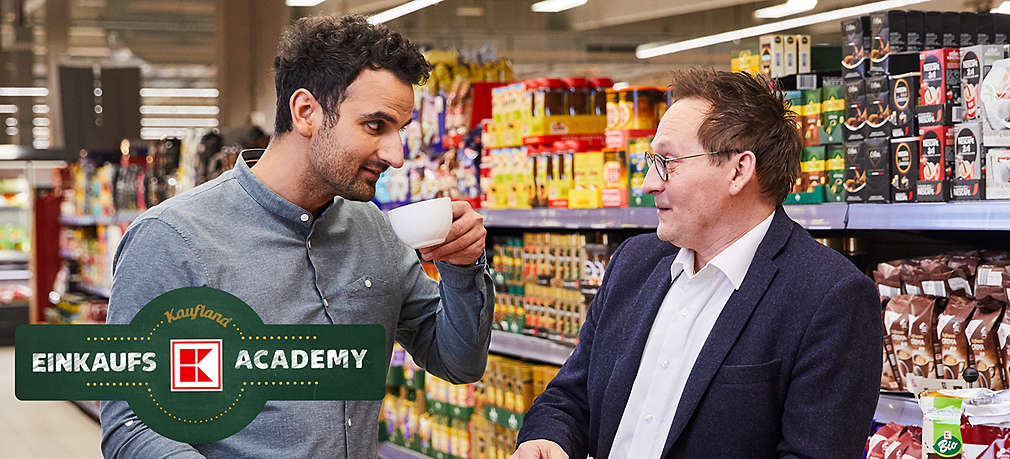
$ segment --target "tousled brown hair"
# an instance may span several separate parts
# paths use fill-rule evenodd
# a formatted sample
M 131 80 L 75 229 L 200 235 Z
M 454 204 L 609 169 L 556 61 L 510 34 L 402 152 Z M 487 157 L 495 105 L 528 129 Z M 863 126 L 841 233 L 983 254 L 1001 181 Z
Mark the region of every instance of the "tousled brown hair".
M 783 202 L 800 172 L 799 164 L 803 146 L 802 138 L 797 128 L 797 114 L 788 107 L 781 91 L 777 90 L 766 77 L 699 68 L 673 71 L 671 86 L 674 100 L 697 98 L 710 102 L 711 108 L 698 129 L 698 138 L 706 151 L 721 152 L 710 159 L 720 164 L 736 152 L 752 151 L 756 158 L 756 174 L 763 193 L 778 204 Z

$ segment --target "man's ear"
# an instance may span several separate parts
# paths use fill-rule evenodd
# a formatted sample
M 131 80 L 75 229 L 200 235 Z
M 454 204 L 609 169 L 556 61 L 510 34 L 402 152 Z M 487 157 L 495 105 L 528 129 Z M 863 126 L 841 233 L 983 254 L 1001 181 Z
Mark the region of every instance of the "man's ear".
M 744 151 L 731 157 L 732 169 L 729 192 L 733 196 L 737 195 L 746 188 L 751 181 L 756 180 L 756 157 L 752 151 Z
M 306 138 L 311 138 L 322 124 L 323 119 L 321 106 L 314 96 L 307 89 L 301 88 L 293 93 L 289 100 L 289 108 L 292 119 L 292 127 L 293 131 Z

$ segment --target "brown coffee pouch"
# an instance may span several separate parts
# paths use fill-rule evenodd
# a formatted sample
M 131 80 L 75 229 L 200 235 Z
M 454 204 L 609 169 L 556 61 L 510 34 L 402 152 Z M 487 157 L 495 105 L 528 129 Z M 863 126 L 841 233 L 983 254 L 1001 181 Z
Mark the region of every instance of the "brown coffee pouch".
M 921 282 L 923 294 L 946 298 L 950 296 L 948 282 L 953 275 L 953 269 L 948 266 L 948 258 L 942 256 L 934 258 L 928 258 L 920 260 L 920 266 L 922 270 L 922 280 Z
M 937 321 L 941 307 L 937 305 L 940 300 L 935 298 L 917 296 L 911 298 L 909 302 L 909 328 L 908 337 L 912 353 L 912 371 L 916 376 L 940 378 L 936 365 L 940 357 L 940 348 L 937 336 Z
M 977 269 L 980 262 L 978 255 L 970 252 L 965 254 L 956 254 L 950 257 L 948 261 L 948 265 L 952 270 L 952 276 L 947 281 L 949 290 L 952 295 L 962 295 L 970 298 L 974 298 L 973 287 L 975 281 Z
M 911 295 L 919 296 L 923 295 L 922 286 L 922 281 L 923 273 L 918 260 L 903 260 L 900 270 L 904 293 Z
M 975 286 L 975 296 L 979 301 L 988 299 L 1002 303 L 1007 303 L 1007 294 L 1003 284 L 1010 280 L 1006 277 L 1008 262 L 994 262 L 980 265 L 977 272 Z
M 891 358 L 895 363 L 897 370 L 896 377 L 901 383 L 904 389 L 906 375 L 912 372 L 912 361 L 913 351 L 908 339 L 909 309 L 909 305 L 912 295 L 899 295 L 892 298 L 887 302 L 884 312 L 884 324 L 885 338 L 891 342 Z
M 985 263 L 1004 262 L 1010 262 L 1010 252 L 995 250 L 988 249 L 980 250 L 980 256 L 981 260 Z
M 938 317 L 937 327 L 941 344 L 940 374 L 943 379 L 959 379 L 968 364 L 969 347 L 966 332 L 966 327 L 975 308 L 975 301 L 965 297 L 955 295 L 950 298 L 944 310 Z
M 873 276 L 878 288 L 879 295 L 883 299 L 890 298 L 902 294 L 901 261 L 892 261 L 878 264 L 877 269 L 873 272 Z
M 985 299 L 978 302 L 975 313 L 968 323 L 966 330 L 970 345 L 972 362 L 979 374 L 979 386 L 993 390 L 1001 390 L 1005 388 L 1003 374 L 1003 369 L 997 335 L 999 322 L 1005 307 L 1003 303 L 989 299 Z
M 1008 380 L 1010 380 L 1010 312 L 1004 312 L 1004 316 L 998 327 L 997 336 L 998 345 L 1001 350 L 1000 355 L 1003 369 L 1004 381 L 1005 385 Z

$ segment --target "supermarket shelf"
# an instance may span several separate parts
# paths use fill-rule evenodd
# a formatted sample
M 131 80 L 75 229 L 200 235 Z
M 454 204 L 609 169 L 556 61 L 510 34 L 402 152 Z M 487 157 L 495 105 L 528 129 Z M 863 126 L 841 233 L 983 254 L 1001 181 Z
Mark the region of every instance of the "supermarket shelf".
M 849 206 L 844 203 L 825 203 L 827 204 L 805 205 L 789 205 L 783 206 L 787 214 L 791 218 L 805 228 L 812 230 L 820 230 L 845 229 L 847 218 L 849 211 Z
M 557 209 L 547 208 L 525 209 L 478 209 L 484 217 L 484 226 L 489 227 L 555 228 L 581 229 L 655 228 L 658 224 L 658 218 L 654 207 L 629 207 L 623 208 L 575 209 Z
M 0 263 L 6 263 L 29 262 L 29 254 L 25 252 L 12 250 L 0 250 Z
M 1010 230 L 1010 202 L 996 201 L 981 201 L 977 202 L 870 204 L 851 204 L 849 209 L 848 229 L 888 229 L 921 230 Z
M 563 365 L 573 351 L 573 347 L 540 338 L 525 335 L 492 330 L 490 352 L 557 365 Z
M 0 270 L 0 281 L 14 281 L 27 280 L 31 279 L 32 275 L 31 271 L 27 270 Z
M 100 409 L 96 401 L 70 401 L 85 413 L 95 420 L 95 421 L 99 421 L 100 417 Z
M 61 224 L 69 226 L 88 226 L 118 224 L 129 224 L 140 215 L 140 212 L 132 211 L 126 211 L 110 216 L 73 215 L 65 215 L 60 217 Z
M 382 459 L 428 459 L 429 456 L 420 453 L 391 443 L 383 442 L 378 444 L 378 457 Z
M 910 395 L 902 395 L 886 393 L 880 393 L 876 410 L 874 417 L 876 421 L 882 423 L 895 422 L 904 425 L 909 425 L 922 426 L 922 413 L 915 399 Z
M 79 289 L 87 293 L 106 298 L 110 298 L 111 294 L 109 289 L 102 287 L 85 284 L 81 283 L 83 284 L 79 284 Z

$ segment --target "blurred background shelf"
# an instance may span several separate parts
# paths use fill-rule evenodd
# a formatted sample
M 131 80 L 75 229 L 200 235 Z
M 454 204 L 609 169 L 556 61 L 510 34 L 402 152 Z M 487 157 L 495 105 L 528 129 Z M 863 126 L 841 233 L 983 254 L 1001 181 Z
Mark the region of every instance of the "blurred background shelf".
M 909 394 L 881 393 L 878 400 L 876 411 L 874 417 L 877 422 L 883 423 L 894 422 L 904 425 L 909 425 L 922 426 L 922 413 L 915 398 Z
M 490 352 L 551 364 L 562 365 L 573 352 L 574 347 L 536 337 L 514 333 L 492 330 Z
M 60 223 L 69 226 L 88 226 L 118 224 L 130 224 L 141 212 L 121 212 L 115 215 L 107 216 L 77 215 L 64 215 L 60 216 Z
M 378 457 L 384 459 L 427 459 L 431 457 L 420 453 L 391 443 L 381 442 L 378 447 Z
M 849 205 L 848 229 L 873 230 L 877 229 L 896 230 L 998 230 L 1003 231 L 1010 230 L 1010 202 L 998 201 L 979 201 L 973 202 L 923 203 L 869 204 L 853 204 Z

